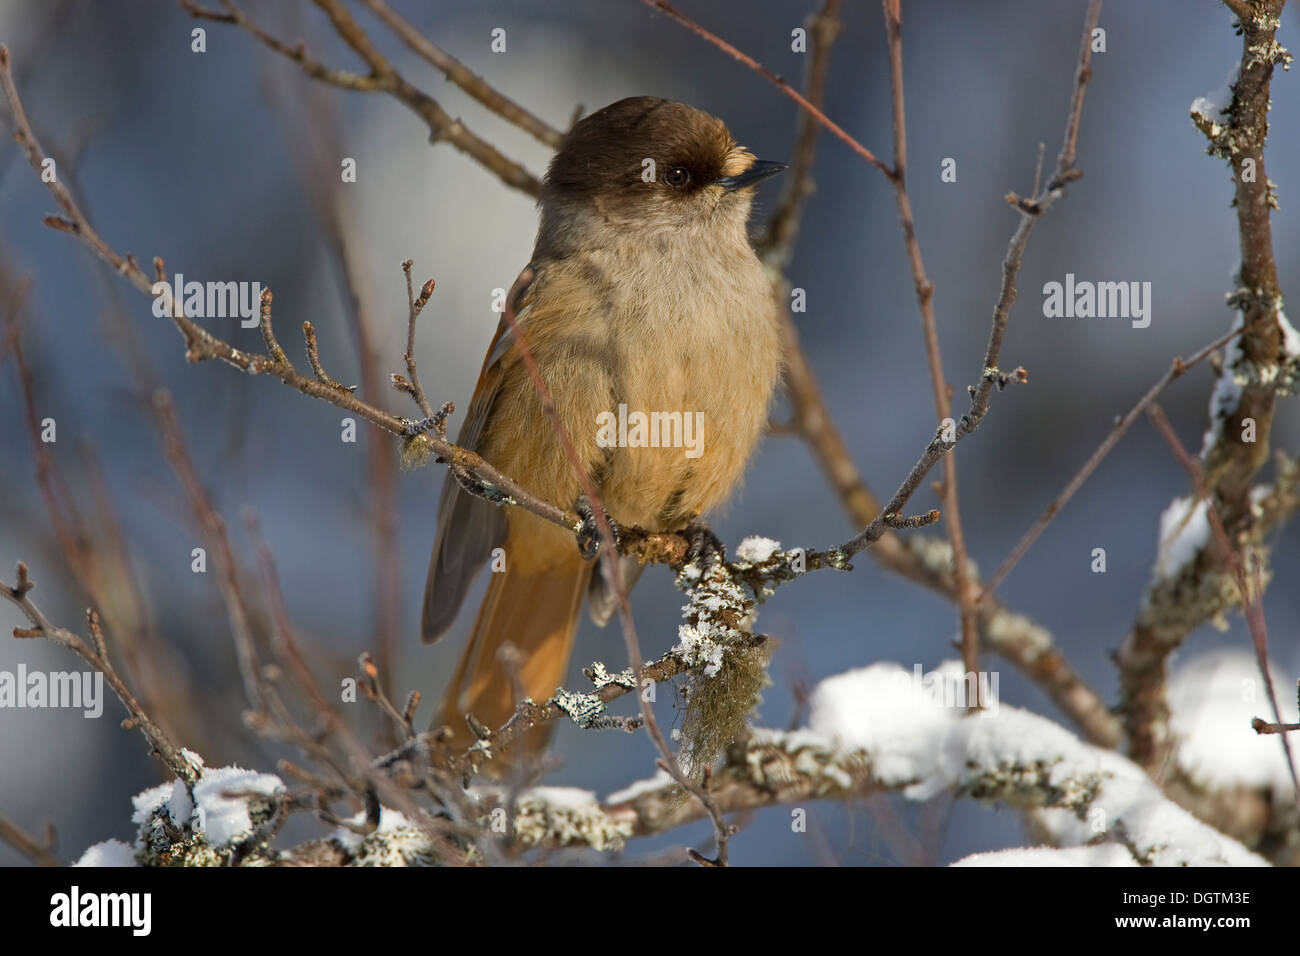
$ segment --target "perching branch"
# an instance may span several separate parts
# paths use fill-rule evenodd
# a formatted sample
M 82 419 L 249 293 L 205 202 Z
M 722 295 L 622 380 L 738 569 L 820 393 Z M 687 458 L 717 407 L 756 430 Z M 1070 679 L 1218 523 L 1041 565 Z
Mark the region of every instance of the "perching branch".
M 503 317 L 557 437 L 581 485 L 584 497 L 591 507 L 598 535 L 602 543 L 598 557 L 613 591 L 636 686 L 643 686 L 643 661 L 627 595 L 612 525 L 593 482 L 587 473 L 557 412 L 551 395 L 516 317 L 520 298 L 533 280 L 532 268 L 524 268 L 507 296 Z M 713 822 L 717 847 L 717 859 L 712 862 L 698 857 L 697 862 L 727 866 L 730 831 L 717 804 L 708 791 L 707 781 L 702 785 L 690 780 L 682 770 L 657 723 L 650 703 L 643 696 L 640 700 L 642 720 L 648 735 L 661 754 L 660 765 L 686 790 L 699 800 Z

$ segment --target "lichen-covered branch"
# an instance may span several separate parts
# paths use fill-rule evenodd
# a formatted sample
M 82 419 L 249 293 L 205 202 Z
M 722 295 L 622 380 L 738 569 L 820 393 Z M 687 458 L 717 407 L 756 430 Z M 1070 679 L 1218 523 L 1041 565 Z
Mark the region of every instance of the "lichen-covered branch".
M 1265 861 L 1164 798 L 1140 767 L 1111 752 L 1084 744 L 1059 726 L 1030 712 L 1001 705 L 995 717 L 965 716 L 963 710 L 929 699 L 898 665 L 879 664 L 826 680 L 813 695 L 809 728 L 792 732 L 757 730 L 728 750 L 724 766 L 713 775 L 712 793 L 727 813 L 781 805 L 796 808 L 806 800 L 852 799 L 874 791 L 893 790 L 922 801 L 945 789 L 963 797 L 1044 811 L 1048 830 L 1060 845 L 1074 846 L 1104 841 L 1122 846 L 1135 862 L 1146 865 L 1262 865 Z M 633 836 L 666 832 L 699 817 L 699 808 L 684 800 L 671 782 L 659 777 L 610 795 L 602 804 L 609 826 Z M 954 675 L 961 673 L 955 664 L 947 667 Z
M 1274 66 L 1288 66 L 1292 58 L 1275 40 L 1285 0 L 1250 3 L 1228 2 L 1244 45 L 1235 78 L 1221 95 L 1198 98 L 1191 107 L 1192 119 L 1210 141 L 1206 151 L 1227 161 L 1232 170 L 1241 257 L 1238 283 L 1227 302 L 1238 314 L 1233 328 L 1240 331 L 1225 348 L 1210 405 L 1210 421 L 1201 455 L 1206 485 L 1227 532 L 1248 562 L 1258 562 L 1260 581 L 1268 581 L 1268 566 L 1254 481 L 1269 456 L 1269 440 L 1276 397 L 1293 391 L 1300 354 L 1300 336 L 1285 318 L 1271 234 L 1271 212 L 1278 205 L 1263 165 Z M 1151 769 L 1164 765 L 1171 744 L 1165 683 L 1168 658 L 1195 628 L 1237 604 L 1239 596 L 1222 551 L 1208 533 L 1189 543 L 1184 535 L 1193 516 L 1189 510 L 1161 531 L 1182 539 L 1186 551 L 1176 565 L 1157 566 L 1132 628 L 1116 658 L 1121 678 L 1121 710 L 1133 759 Z

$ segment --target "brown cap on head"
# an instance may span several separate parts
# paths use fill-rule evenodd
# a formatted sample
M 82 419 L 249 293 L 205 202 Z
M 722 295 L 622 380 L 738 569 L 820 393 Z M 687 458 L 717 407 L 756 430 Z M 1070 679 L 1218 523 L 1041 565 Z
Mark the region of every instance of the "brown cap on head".
M 684 104 L 653 97 L 631 97 L 616 102 L 582 119 L 571 129 L 549 166 L 543 200 L 581 201 L 599 196 L 616 204 L 622 198 L 632 204 L 678 201 L 714 187 L 717 195 L 751 186 L 784 168 L 781 164 L 758 161 L 748 150 L 738 146 L 721 120 Z

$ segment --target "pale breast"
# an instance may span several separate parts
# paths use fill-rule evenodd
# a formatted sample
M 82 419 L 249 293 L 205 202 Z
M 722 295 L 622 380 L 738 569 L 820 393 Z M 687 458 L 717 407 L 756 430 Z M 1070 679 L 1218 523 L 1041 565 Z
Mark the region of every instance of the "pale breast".
M 780 353 L 771 288 L 747 242 L 688 242 L 691 237 L 676 235 L 669 241 L 639 249 L 630 281 L 620 284 L 611 318 L 617 355 L 614 367 L 615 415 L 620 426 L 618 445 L 609 454 L 603 492 L 610 511 L 621 521 L 649 528 L 678 527 L 720 503 L 737 484 L 766 423 L 769 402 L 780 371 Z

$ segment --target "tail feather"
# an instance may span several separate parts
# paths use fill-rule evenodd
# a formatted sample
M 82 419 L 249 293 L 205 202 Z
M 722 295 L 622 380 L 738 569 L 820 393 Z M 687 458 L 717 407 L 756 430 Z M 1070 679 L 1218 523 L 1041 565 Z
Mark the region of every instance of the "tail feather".
M 540 702 L 552 696 L 564 677 L 576 633 L 580 608 L 591 576 L 593 562 L 585 561 L 575 552 L 571 558 L 544 570 L 518 570 L 508 561 L 507 571 L 492 574 L 485 598 L 446 695 L 441 720 L 454 731 L 456 745 L 473 742 L 463 715 L 468 714 L 495 730 L 515 712 L 515 689 L 508 670 L 498 656 L 502 646 L 508 642 L 520 652 L 518 673 L 522 694 Z M 545 737 L 536 735 L 532 743 L 538 747 Z

